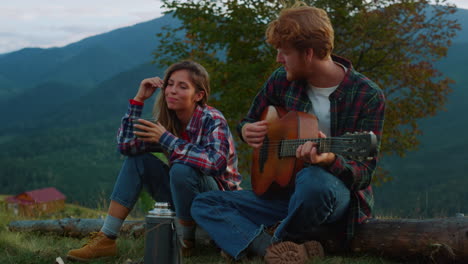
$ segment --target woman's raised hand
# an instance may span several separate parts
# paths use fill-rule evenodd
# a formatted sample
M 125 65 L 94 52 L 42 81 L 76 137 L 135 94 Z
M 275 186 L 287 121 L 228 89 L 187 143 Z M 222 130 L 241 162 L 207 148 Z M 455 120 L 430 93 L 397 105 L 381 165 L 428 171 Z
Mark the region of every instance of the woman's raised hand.
M 155 123 L 147 120 L 142 119 L 138 119 L 139 124 L 134 124 L 134 127 L 141 130 L 142 131 L 134 131 L 134 134 L 139 137 L 142 141 L 154 143 L 158 143 L 160 139 L 160 138 L 164 133 L 166 130 L 164 126 L 163 126 L 158 122 Z
M 156 90 L 158 88 L 162 87 L 163 83 L 163 79 L 162 81 L 159 77 L 151 77 L 153 78 L 148 78 L 141 81 L 139 89 L 135 97 L 134 96 L 134 100 L 141 102 L 143 102 L 147 99 L 151 97 Z

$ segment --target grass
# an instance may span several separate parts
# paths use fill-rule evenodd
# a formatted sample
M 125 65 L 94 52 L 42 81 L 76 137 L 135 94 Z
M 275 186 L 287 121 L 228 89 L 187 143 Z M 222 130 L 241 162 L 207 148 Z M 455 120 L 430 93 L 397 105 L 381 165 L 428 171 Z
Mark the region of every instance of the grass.
M 7 263 L 49 264 L 54 263 L 56 258 L 61 257 L 67 263 L 72 263 L 65 258 L 68 250 L 81 247 L 87 241 L 86 237 L 81 239 L 36 232 L 13 232 L 9 231 L 7 226 L 11 221 L 22 220 L 32 220 L 11 214 L 0 205 L 0 263 Z M 144 248 L 144 238 L 135 238 L 131 236 L 121 236 L 118 241 L 119 256 L 90 262 L 95 264 L 124 263 L 136 263 L 143 260 Z M 358 256 L 352 256 L 329 256 L 323 259 L 311 261 L 308 263 L 319 264 L 352 264 L 356 263 L 371 264 L 390 264 L 399 263 L 379 257 L 362 255 Z M 105 211 L 94 210 L 74 205 L 67 204 L 65 209 L 52 215 L 39 217 L 38 220 L 43 219 L 59 219 L 68 217 L 83 218 L 97 218 L 105 215 Z M 192 264 L 199 263 L 226 263 L 214 246 L 207 245 L 196 248 L 194 257 L 182 259 L 184 263 Z M 251 259 L 240 263 L 258 264 L 263 263 L 260 259 Z

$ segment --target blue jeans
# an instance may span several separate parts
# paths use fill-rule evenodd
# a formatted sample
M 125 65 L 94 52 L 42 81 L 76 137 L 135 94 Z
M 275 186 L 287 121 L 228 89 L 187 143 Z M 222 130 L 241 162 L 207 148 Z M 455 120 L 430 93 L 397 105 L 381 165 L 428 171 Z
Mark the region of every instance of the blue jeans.
M 174 206 L 177 217 L 183 220 L 189 221 L 193 220 L 190 213 L 190 210 L 194 197 L 199 193 L 211 190 L 219 190 L 217 184 L 213 177 L 202 175 L 200 171 L 188 166 L 176 163 L 169 167 L 151 153 L 134 156 L 128 156 L 123 164 L 111 195 L 112 200 L 130 209 L 132 209 L 136 202 L 143 187 L 145 187 L 154 200 L 160 202 L 168 202 Z
M 201 194 L 196 197 L 192 205 L 192 215 L 199 226 L 206 230 L 219 247 L 232 256 L 237 259 L 241 257 L 248 246 L 266 227 L 274 225 L 280 221 L 272 239 L 272 243 L 287 240 L 293 240 L 309 233 L 323 225 L 337 222 L 345 216 L 350 203 L 350 191 L 340 179 L 321 168 L 316 166 L 310 166 L 297 173 L 294 191 L 287 197 L 276 199 L 265 199 L 257 196 L 251 191 L 242 191 L 226 192 L 214 191 Z

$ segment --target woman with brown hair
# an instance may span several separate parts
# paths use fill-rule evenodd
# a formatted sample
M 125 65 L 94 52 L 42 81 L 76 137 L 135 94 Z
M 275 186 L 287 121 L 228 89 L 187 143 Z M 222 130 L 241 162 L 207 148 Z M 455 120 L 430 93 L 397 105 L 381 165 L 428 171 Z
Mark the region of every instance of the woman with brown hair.
M 196 194 L 211 190 L 238 190 L 241 179 L 237 169 L 237 157 L 232 136 L 226 120 L 220 111 L 206 104 L 210 92 L 209 77 L 203 66 L 192 61 L 183 61 L 168 67 L 163 81 L 158 76 L 143 80 L 135 97 L 131 99 L 127 112 L 123 118 L 117 137 L 119 149 L 122 154 L 128 156 L 123 165 L 114 187 L 108 212 L 101 231 L 82 248 L 69 251 L 67 257 L 71 259 L 84 261 L 101 257 L 113 256 L 117 254 L 116 241 L 121 225 L 135 204 L 144 185 L 150 194 L 156 201 L 167 202 L 174 205 L 177 218 L 183 229 L 178 231 L 182 236 L 182 255 L 191 255 L 194 243 L 196 225 L 191 216 L 190 207 Z M 156 122 L 140 119 L 144 103 L 158 88 L 162 89 L 152 112 Z M 168 165 L 150 152 L 163 150 L 169 161 Z

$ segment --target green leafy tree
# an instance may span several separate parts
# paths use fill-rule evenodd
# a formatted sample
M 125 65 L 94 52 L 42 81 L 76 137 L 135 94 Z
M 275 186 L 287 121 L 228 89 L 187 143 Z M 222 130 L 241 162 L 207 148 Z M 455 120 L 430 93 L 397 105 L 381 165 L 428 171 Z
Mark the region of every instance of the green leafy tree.
M 443 0 L 438 1 L 416 0 L 383 0 L 379 1 L 355 0 L 315 0 L 304 3 L 325 9 L 329 14 L 335 29 L 335 54 L 346 57 L 352 61 L 356 69 L 380 85 L 387 97 L 386 119 L 382 143 L 381 154 L 396 154 L 402 156 L 408 151 L 416 149 L 419 143 L 417 137 L 422 133 L 418 127 L 417 120 L 435 114 L 442 109 L 450 90 L 449 85 L 453 82 L 434 67 L 435 62 L 446 56 L 451 40 L 459 29 L 459 24 L 449 16 L 456 11 L 456 7 Z M 245 115 L 254 96 L 272 71 L 279 66 L 275 61 L 276 51 L 265 43 L 265 30 L 268 23 L 277 17 L 281 8 L 291 5 L 293 1 L 237 0 L 189 0 L 185 1 L 163 0 L 165 9 L 181 21 L 181 25 L 174 28 L 166 28 L 165 32 L 160 34 L 161 42 L 155 52 L 155 61 L 163 67 L 182 59 L 193 59 L 205 66 L 211 75 L 213 95 L 210 103 L 223 111 L 232 126 Z M 243 170 L 248 169 L 249 153 L 244 143 L 239 147 Z M 388 179 L 380 172 L 380 180 Z

